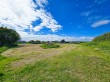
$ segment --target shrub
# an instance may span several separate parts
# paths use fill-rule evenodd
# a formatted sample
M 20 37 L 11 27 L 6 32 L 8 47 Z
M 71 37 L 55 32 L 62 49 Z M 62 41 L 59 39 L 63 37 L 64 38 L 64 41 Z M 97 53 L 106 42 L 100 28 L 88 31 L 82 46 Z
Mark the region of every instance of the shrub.
M 53 43 L 45 43 L 40 46 L 45 49 L 50 48 L 57 48 L 61 47 L 57 44 Z
M 0 46 L 9 45 L 7 46 L 12 45 L 14 45 L 19 39 L 20 41 L 20 36 L 15 30 L 9 29 L 5 27 L 0 27 Z

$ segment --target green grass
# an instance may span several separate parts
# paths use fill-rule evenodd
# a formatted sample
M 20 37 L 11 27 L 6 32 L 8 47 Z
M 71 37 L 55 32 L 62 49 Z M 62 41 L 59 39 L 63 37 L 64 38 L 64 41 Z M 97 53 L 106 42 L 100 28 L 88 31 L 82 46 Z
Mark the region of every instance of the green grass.
M 0 53 L 1 53 L 7 50 L 9 48 L 5 46 L 1 47 L 0 48 Z
M 40 46 L 45 49 L 52 48 L 57 48 L 61 47 L 57 44 L 53 43 L 45 43 Z
M 0 60 L 4 59 L 5 57 L 2 56 L 1 53 L 7 50 L 9 48 L 5 46 L 1 47 L 0 48 Z
M 83 45 L 93 48 L 95 48 L 97 50 L 101 51 L 105 53 L 108 53 L 109 55 L 110 51 L 110 42 L 108 41 L 104 41 L 106 42 L 93 42 L 83 43 Z
M 108 53 L 109 51 L 108 49 L 110 45 L 110 44 L 106 42 L 104 43 L 91 43 L 77 44 L 73 45 L 73 49 L 72 50 L 68 52 L 65 50 L 62 51 L 62 53 L 56 56 L 47 58 L 45 59 L 41 59 L 40 61 L 36 61 L 36 63 L 34 64 L 28 64 L 24 66 L 23 67 L 18 69 L 19 68 L 13 69 L 11 68 L 10 63 L 11 62 L 15 61 L 14 59 L 10 58 L 5 59 L 0 62 L 0 66 L 2 65 L 3 65 L 2 69 L 1 66 L 0 68 L 2 72 L 0 72 L 0 76 L 2 76 L 1 80 L 0 81 L 3 82 L 110 82 L 110 54 Z M 68 44 L 64 45 L 67 46 L 68 46 L 67 49 L 71 46 Z M 55 48 L 54 50 L 56 50 Z M 104 52 L 103 50 L 104 48 Z
M 4 46 L 0 47 L 0 82 L 4 82 L 2 81 L 4 76 L 5 76 L 5 73 L 8 68 L 7 68 L 10 62 L 14 61 L 16 59 L 14 58 L 9 58 L 5 57 L 2 55 L 1 54 L 5 51 L 9 49 L 10 48 L 15 47 L 17 46 Z
M 7 50 L 9 48 L 5 46 L 2 47 L 0 47 L 0 64 L 2 62 L 2 60 L 6 58 L 7 57 L 2 56 L 1 53 Z M 4 72 L 3 74 L 1 70 L 0 70 L 0 81 L 2 76 L 3 78 L 4 74 Z M 3 69 L 1 68 L 3 64 L 1 64 L 0 65 L 0 68 Z

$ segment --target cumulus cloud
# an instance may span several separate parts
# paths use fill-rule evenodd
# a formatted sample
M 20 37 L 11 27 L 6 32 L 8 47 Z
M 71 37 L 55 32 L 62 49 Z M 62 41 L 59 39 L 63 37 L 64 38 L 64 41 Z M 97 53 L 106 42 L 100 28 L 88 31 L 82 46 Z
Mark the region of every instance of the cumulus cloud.
M 103 21 L 99 21 L 92 24 L 91 27 L 97 27 L 108 24 L 110 23 L 110 20 L 101 20 Z
M 55 32 L 56 31 L 62 27 L 62 26 L 58 24 L 58 23 L 51 14 L 52 13 L 47 12 L 45 8 L 46 5 L 48 5 L 48 1 L 46 0 L 0 0 L 0 26 L 6 26 L 12 29 L 15 29 L 20 35 L 23 41 L 24 40 L 26 41 L 31 40 L 35 40 L 48 41 L 58 40 L 59 41 L 63 39 L 67 40 L 68 41 L 89 41 L 93 38 L 91 37 L 71 37 L 67 36 L 51 35 L 50 34 L 44 35 L 37 35 L 33 33 L 39 31 L 44 28 L 48 28 L 52 30 L 51 31 Z M 37 26 L 33 25 L 33 22 L 36 22 L 40 20 L 41 21 L 40 24 L 36 25 Z M 26 32 L 25 30 L 27 29 L 31 31 L 30 32 Z
M 53 18 L 51 14 L 45 10 L 45 5 L 49 4 L 48 3 L 48 1 L 46 0 L 33 0 L 35 1 L 31 0 L 0 0 L 0 25 L 8 26 L 9 27 L 18 31 L 23 31 L 25 29 L 29 29 L 34 31 L 38 31 L 43 28 L 45 27 L 51 29 L 53 32 L 61 28 L 61 24 L 60 26 L 57 21 Z M 41 23 L 39 25 L 35 26 L 34 26 L 31 24 L 35 21 L 38 22 L 36 21 L 41 20 Z

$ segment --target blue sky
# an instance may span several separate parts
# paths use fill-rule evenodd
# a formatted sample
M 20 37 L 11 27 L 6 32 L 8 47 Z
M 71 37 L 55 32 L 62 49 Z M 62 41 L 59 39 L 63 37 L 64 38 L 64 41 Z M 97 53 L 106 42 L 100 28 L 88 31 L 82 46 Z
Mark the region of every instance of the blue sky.
M 109 2 L 110 4 L 110 0 L 15 0 L 15 2 L 11 2 L 11 0 L 7 1 L 8 0 L 1 0 L 2 4 L 2 5 L 0 8 L 0 9 L 4 13 L 0 14 L 0 25 L 8 26 L 9 27 L 18 31 L 18 33 L 22 35 L 23 40 L 37 39 L 42 40 L 59 40 L 63 39 L 72 40 L 74 41 L 75 40 L 90 41 L 93 37 L 97 36 L 106 32 L 110 32 L 110 13 L 109 11 L 110 7 Z M 21 2 L 25 2 L 25 4 L 18 6 L 14 6 L 18 3 L 23 3 Z M 5 9 L 9 10 L 10 15 L 8 16 L 5 11 Z M 6 5 L 6 4 L 9 6 L 3 8 L 3 4 Z M 55 39 L 48 39 L 46 38 L 51 38 L 52 37 Z M 17 9 L 13 11 L 13 8 L 15 8 Z M 14 18 L 13 20 L 11 19 Z
M 110 7 L 110 0 L 49 0 L 49 5 L 46 7 L 47 9 L 59 23 L 60 24 L 61 24 L 63 28 L 56 33 L 57 34 L 63 34 L 71 36 L 96 36 L 110 31 L 110 24 L 102 25 L 96 27 L 92 27 L 91 25 L 96 22 L 105 20 L 109 20 L 110 18 L 110 11 L 109 13 Z

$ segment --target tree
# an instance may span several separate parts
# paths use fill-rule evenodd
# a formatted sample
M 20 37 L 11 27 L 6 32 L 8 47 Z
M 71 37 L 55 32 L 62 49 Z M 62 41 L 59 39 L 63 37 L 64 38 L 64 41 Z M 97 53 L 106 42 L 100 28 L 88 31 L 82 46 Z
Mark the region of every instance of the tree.
M 65 40 L 64 39 L 59 42 L 64 43 L 65 43 Z
M 36 40 L 35 43 L 36 44 L 41 44 L 41 41 L 40 40 Z
M 34 44 L 41 44 L 41 41 L 37 40 L 36 41 L 32 40 L 30 40 L 29 43 Z
M 30 40 L 28 43 L 34 44 L 35 41 L 34 40 Z
M 8 45 L 12 45 L 15 44 L 19 39 L 20 41 L 20 35 L 14 30 L 10 29 L 6 27 L 0 27 L 0 46 Z

